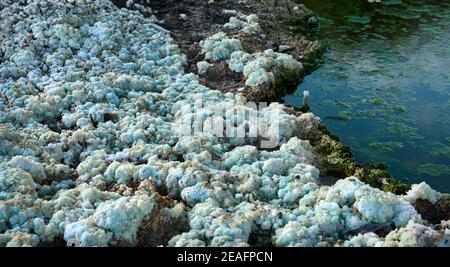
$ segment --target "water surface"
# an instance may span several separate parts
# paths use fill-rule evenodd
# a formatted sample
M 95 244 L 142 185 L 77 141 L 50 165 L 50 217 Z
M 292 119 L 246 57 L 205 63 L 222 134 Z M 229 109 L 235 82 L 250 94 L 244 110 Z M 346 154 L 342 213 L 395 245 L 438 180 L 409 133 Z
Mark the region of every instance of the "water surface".
M 425 181 L 440 191 L 450 192 L 450 79 L 449 75 L 450 63 L 450 1 L 385 0 L 381 3 L 374 4 L 361 0 L 307 0 L 300 1 L 319 15 L 321 23 L 320 30 L 314 38 L 320 38 L 329 48 L 323 65 L 305 79 L 294 94 L 286 97 L 285 101 L 289 104 L 299 105 L 303 90 L 310 90 L 310 105 L 314 113 L 323 119 L 331 131 L 340 137 L 343 143 L 352 147 L 358 162 L 374 161 L 386 163 L 394 177 L 404 179 L 411 183 Z

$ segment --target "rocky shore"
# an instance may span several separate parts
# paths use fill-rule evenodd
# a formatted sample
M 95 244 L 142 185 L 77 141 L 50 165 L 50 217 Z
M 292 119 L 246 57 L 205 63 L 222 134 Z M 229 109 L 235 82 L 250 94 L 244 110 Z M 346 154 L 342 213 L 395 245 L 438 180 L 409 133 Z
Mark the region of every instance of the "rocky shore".
M 249 101 L 275 101 L 288 92 L 293 90 L 305 74 L 311 71 L 316 67 L 323 49 L 318 42 L 308 40 L 305 35 L 318 27 L 318 19 L 302 5 L 297 5 L 287 0 L 271 1 L 188 1 L 171 1 L 151 1 L 149 5 L 142 1 L 143 6 L 150 7 L 156 17 L 160 20 L 159 24 L 170 31 L 176 42 L 187 57 L 188 61 L 185 68 L 186 72 L 198 73 L 200 82 L 206 86 L 222 91 L 243 94 Z M 270 49 L 276 52 L 283 52 L 301 62 L 302 66 L 294 71 L 281 69 L 276 71 L 272 84 L 259 84 L 255 86 L 247 86 L 244 73 L 230 70 L 227 64 L 228 57 L 214 59 L 209 61 L 209 71 L 203 71 L 198 69 L 198 62 L 202 62 L 205 57 L 202 51 L 201 42 L 214 35 L 221 32 L 240 41 L 238 49 L 250 54 L 261 52 Z M 126 7 L 126 1 L 114 1 L 119 6 Z M 289 31 L 298 33 L 298 35 L 289 34 Z M 132 9 L 135 5 L 129 5 Z M 254 17 L 248 17 L 253 13 Z
M 319 19 L 303 5 L 291 0 L 239 1 L 203 1 L 185 0 L 183 1 L 152 1 L 148 3 L 142 1 L 141 5 L 152 8 L 152 15 L 158 16 L 160 25 L 171 31 L 175 41 L 188 57 L 188 62 L 184 71 L 199 74 L 199 81 L 205 86 L 219 90 L 224 93 L 230 92 L 242 95 L 249 101 L 280 101 L 280 97 L 294 91 L 305 75 L 309 73 L 319 66 L 324 48 L 318 42 L 307 37 L 319 28 Z M 317 164 L 324 176 L 334 177 L 339 179 L 354 175 L 372 186 L 398 194 L 403 194 L 410 188 L 406 183 L 393 179 L 386 170 L 386 165 L 375 163 L 369 163 L 359 167 L 355 162 L 350 148 L 339 143 L 339 138 L 330 133 L 322 123 L 318 123 L 315 128 L 303 133 L 299 137 L 310 141 L 313 145 L 318 156 Z M 242 45 L 239 49 L 249 54 L 262 53 L 268 49 L 291 56 L 301 64 L 293 71 L 273 67 L 274 83 L 268 84 L 263 83 L 257 86 L 246 86 L 246 78 L 242 72 L 233 71 L 228 58 L 206 62 L 209 66 L 208 71 L 199 72 L 198 66 L 199 62 L 204 62 L 205 56 L 202 52 L 201 42 L 219 32 L 225 32 L 227 36 L 234 36 Z M 230 27 L 230 22 L 236 18 L 246 23 L 248 16 L 244 14 L 252 14 L 256 16 L 255 23 L 257 30 L 247 31 L 239 27 Z M 297 116 L 303 114 L 291 108 L 287 108 L 287 112 Z M 126 7 L 126 1 L 116 0 L 115 4 L 121 7 Z M 242 53 L 238 53 L 237 57 L 245 57 Z M 128 6 L 133 9 L 133 5 Z
M 424 183 L 410 186 L 393 179 L 381 165 L 369 164 L 362 166 L 355 163 L 350 149 L 342 145 L 316 116 L 275 103 L 258 111 L 257 117 L 270 129 L 279 128 L 279 146 L 268 149 L 258 146 L 262 138 L 220 137 L 209 134 L 179 136 L 174 122 L 200 114 L 203 122 L 207 122 L 215 108 L 237 111 L 237 116 L 219 118 L 241 128 L 253 127 L 239 112 L 253 113 L 247 102 L 276 102 L 285 94 L 294 89 L 304 76 L 316 67 L 323 49 L 318 42 L 309 40 L 308 33 L 317 27 L 318 21 L 306 7 L 289 1 L 218 1 L 147 1 L 68 0 L 58 1 L 6 1 L 0 3 L 1 19 L 5 27 L 1 30 L 0 106 L 0 246 L 58 246 L 62 245 L 99 246 L 439 246 L 450 246 L 450 197 L 434 190 Z M 201 97 L 203 106 L 191 106 Z

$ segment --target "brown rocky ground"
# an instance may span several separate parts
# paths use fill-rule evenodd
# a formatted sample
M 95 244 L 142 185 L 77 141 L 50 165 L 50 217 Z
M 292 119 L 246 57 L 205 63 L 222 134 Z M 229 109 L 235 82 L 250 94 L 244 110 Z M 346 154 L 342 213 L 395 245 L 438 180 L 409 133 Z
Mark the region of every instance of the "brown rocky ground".
M 241 93 L 250 101 L 271 101 L 278 100 L 288 92 L 294 91 L 302 78 L 316 68 L 323 50 L 319 42 L 308 40 L 307 35 L 318 27 L 318 20 L 312 13 L 302 5 L 295 4 L 292 0 L 257 0 L 251 1 L 231 0 L 198 1 L 194 0 L 151 0 L 149 5 L 145 1 L 141 1 L 143 5 L 149 6 L 164 28 L 170 30 L 174 39 L 188 59 L 186 67 L 186 72 L 198 73 L 196 64 L 204 59 L 199 42 L 222 30 L 231 36 L 238 36 L 245 51 L 252 53 L 261 52 L 267 49 L 271 49 L 277 52 L 281 46 L 290 47 L 283 52 L 291 55 L 303 64 L 304 68 L 295 76 L 284 79 L 273 86 L 266 86 L 255 89 L 245 87 L 245 77 L 240 73 L 232 72 L 224 61 L 214 63 L 206 75 L 199 75 L 200 82 L 206 86 L 224 92 Z M 248 15 L 257 13 L 262 32 L 257 34 L 244 34 L 235 30 L 226 30 L 222 27 L 233 16 L 223 10 L 236 10 Z M 119 7 L 125 7 L 125 0 L 113 0 Z

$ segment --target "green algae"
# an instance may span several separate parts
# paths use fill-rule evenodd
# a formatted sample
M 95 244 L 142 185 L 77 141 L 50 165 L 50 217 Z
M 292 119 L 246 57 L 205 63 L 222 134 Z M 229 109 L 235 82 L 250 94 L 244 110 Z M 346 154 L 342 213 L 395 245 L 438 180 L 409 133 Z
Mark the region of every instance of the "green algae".
M 393 178 L 389 173 L 387 166 L 381 163 L 375 163 L 367 163 L 362 166 L 363 170 L 363 175 L 359 178 L 364 182 L 372 186 L 373 187 L 378 188 L 382 190 L 387 192 L 391 192 L 399 195 L 404 194 L 410 189 L 410 185 L 408 185 L 406 181 Z
M 323 124 L 319 124 L 317 129 L 320 135 L 308 136 L 302 136 L 310 141 L 318 155 L 324 157 L 319 162 L 318 166 L 322 176 L 329 176 L 341 179 L 351 176 L 357 176 L 362 181 L 372 186 L 387 192 L 391 192 L 398 195 L 405 194 L 410 188 L 406 180 L 402 179 L 396 179 L 390 175 L 387 167 L 385 164 L 372 162 L 361 165 L 356 165 L 353 156 L 352 149 L 348 146 L 342 145 L 339 138 L 331 133 L 327 127 Z
M 348 109 L 352 109 L 353 107 L 353 106 L 350 102 L 341 100 L 335 100 L 334 102 L 334 106 L 335 105 Z
M 396 114 L 404 113 L 408 111 L 406 107 L 404 105 L 400 104 L 396 105 L 393 105 L 392 107 L 392 111 Z
M 440 142 L 434 142 L 430 141 L 428 142 L 427 143 L 427 150 L 430 156 L 435 157 L 445 157 L 450 158 L 450 146 L 448 146 Z
M 375 105 L 380 106 L 384 104 L 384 100 L 380 97 L 378 96 L 373 97 L 370 101 L 371 103 Z
M 328 127 L 337 135 L 341 137 L 343 143 L 352 147 L 358 162 L 373 161 L 386 162 L 395 177 L 407 177 L 409 182 L 417 183 L 424 180 L 437 190 L 450 192 L 450 175 L 446 172 L 441 172 L 440 179 L 434 179 L 428 175 L 418 171 L 418 167 L 427 163 L 446 166 L 450 166 L 448 153 L 450 125 L 450 78 L 447 73 L 449 56 L 448 39 L 449 4 L 435 0 L 427 1 L 423 0 L 385 1 L 381 3 L 368 3 L 364 1 L 330 0 L 302 0 L 301 2 L 318 14 L 321 20 L 320 30 L 316 35 L 321 41 L 329 46 L 325 63 L 310 76 L 306 76 L 298 91 L 311 90 L 310 104 L 315 114 L 326 120 Z M 442 144 L 432 146 L 429 141 Z
M 401 142 L 375 142 L 369 144 L 369 147 L 379 153 L 386 153 L 393 152 L 400 149 L 404 147 L 403 143 Z
M 401 137 L 406 139 L 409 140 L 420 140 L 424 139 L 424 137 L 418 134 L 417 131 L 419 129 L 406 125 L 405 123 L 399 122 L 389 122 L 389 126 L 387 129 L 387 133 L 391 134 L 393 136 Z
M 427 175 L 434 177 L 438 177 L 444 174 L 450 175 L 450 167 L 445 165 L 426 163 L 428 164 L 423 164 L 418 167 L 417 171 L 422 174 Z

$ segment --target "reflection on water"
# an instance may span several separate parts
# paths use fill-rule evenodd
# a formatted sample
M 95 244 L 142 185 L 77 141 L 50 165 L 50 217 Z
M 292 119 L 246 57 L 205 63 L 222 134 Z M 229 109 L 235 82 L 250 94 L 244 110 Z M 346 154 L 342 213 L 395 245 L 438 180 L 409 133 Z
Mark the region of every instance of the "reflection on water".
M 443 1 L 417 1 L 385 0 L 380 4 L 372 4 L 362 0 L 298 0 L 320 15 L 321 25 L 318 37 L 330 47 L 324 65 L 306 78 L 295 94 L 285 97 L 287 103 L 296 105 L 300 104 L 303 89 L 311 91 L 310 102 L 314 113 L 321 117 L 333 133 L 341 137 L 343 142 L 351 146 L 359 162 L 374 161 L 386 163 L 395 177 L 408 179 L 410 183 L 416 183 L 424 180 L 435 188 L 450 193 L 450 79 L 449 75 L 450 63 L 450 33 L 449 28 L 450 4 Z

